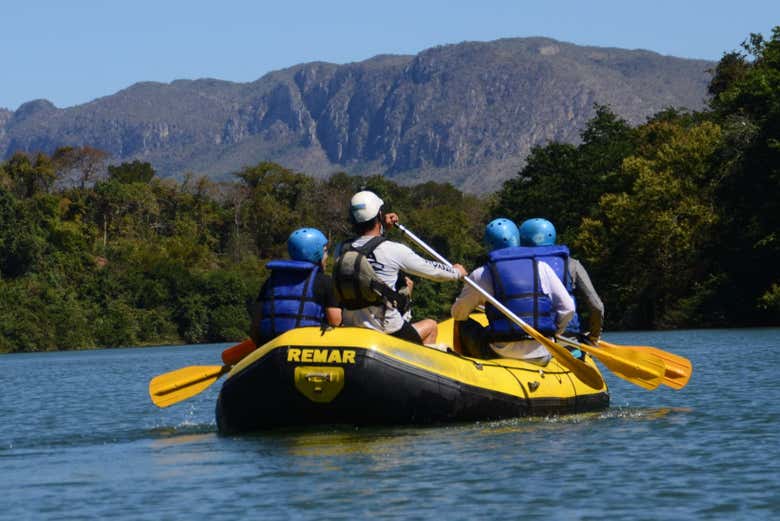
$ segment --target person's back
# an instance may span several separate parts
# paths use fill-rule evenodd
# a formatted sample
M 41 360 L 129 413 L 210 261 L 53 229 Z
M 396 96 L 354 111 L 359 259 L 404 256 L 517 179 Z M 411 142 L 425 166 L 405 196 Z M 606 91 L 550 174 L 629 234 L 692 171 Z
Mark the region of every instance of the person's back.
M 559 322 L 555 316 L 552 295 L 552 290 L 547 282 L 551 273 L 556 277 L 554 270 L 548 261 L 550 255 L 540 256 L 535 249 L 519 246 L 515 246 L 491 251 L 488 256 L 488 261 L 485 266 L 489 272 L 492 283 L 494 296 L 517 316 L 544 335 L 550 337 L 556 334 Z M 530 338 L 527 333 L 488 302 L 485 307 L 489 323 L 488 331 L 491 341 L 526 340 Z
M 458 280 L 466 272 L 461 265 L 454 265 L 452 269 L 439 263 L 424 259 L 415 253 L 406 245 L 388 240 L 376 239 L 382 235 L 385 226 L 390 227 L 398 220 L 397 215 L 391 213 L 386 215 L 382 212 L 383 201 L 371 192 L 363 191 L 352 197 L 350 214 L 357 237 L 340 246 L 336 256 L 341 256 L 342 250 L 362 248 L 372 240 L 376 245 L 366 255 L 366 259 L 373 269 L 377 279 L 386 287 L 386 291 L 396 293 L 395 288 L 401 272 L 439 281 Z M 375 329 L 417 343 L 435 343 L 437 331 L 436 322 L 430 319 L 425 319 L 410 325 L 403 317 L 405 310 L 388 304 L 389 299 L 378 295 L 376 301 L 368 305 L 351 306 L 349 302 L 342 301 L 344 308 L 342 312 L 344 325 L 351 325 Z M 349 285 L 355 284 L 355 280 L 343 280 L 338 271 L 334 271 L 334 276 L 336 289 L 342 299 L 347 293 L 354 294 Z M 336 266 L 340 265 L 337 259 Z
M 532 218 L 524 221 L 519 228 L 519 237 L 520 244 L 533 248 L 543 257 L 546 250 L 559 252 L 557 254 L 564 262 L 551 262 L 557 276 L 561 279 L 570 295 L 574 298 L 577 311 L 564 332 L 569 335 L 584 336 L 595 344 L 601 335 L 604 313 L 604 306 L 591 281 L 587 272 L 580 262 L 570 256 L 568 249 L 565 245 L 556 244 L 557 234 L 554 225 L 548 220 L 541 218 Z M 581 304 L 588 310 L 588 323 L 586 328 L 581 322 L 580 315 Z
M 490 250 L 487 263 L 473 271 L 469 277 L 488 294 L 492 295 L 511 311 L 544 335 L 551 337 L 563 330 L 573 314 L 574 306 L 573 301 L 549 264 L 536 258 L 532 249 L 520 247 L 517 228 L 509 219 L 498 218 L 490 222 L 486 228 L 485 241 Z M 496 356 L 521 359 L 545 365 L 550 356 L 546 349 L 489 303 L 481 293 L 467 284 L 451 307 L 451 314 L 458 324 L 464 354 L 481 358 Z M 484 328 L 468 317 L 470 313 L 480 305 L 484 305 L 489 324 Z
M 387 240 L 380 243 L 367 258 L 374 270 L 378 279 L 390 288 L 395 288 L 399 277 L 399 271 L 439 281 L 456 280 L 460 277 L 456 271 L 451 270 L 442 264 L 424 259 L 415 253 L 407 245 Z M 403 315 L 407 309 L 400 309 L 387 306 L 383 301 L 373 305 L 352 310 L 344 308 L 342 312 L 345 325 L 357 325 L 391 333 L 399 331 L 404 325 Z M 350 242 L 353 247 L 360 247 L 367 243 L 373 237 L 367 236 L 362 236 Z
M 281 334 L 294 328 L 329 324 L 335 326 L 341 324 L 341 311 L 333 288 L 332 279 L 323 272 L 324 265 L 327 254 L 327 238 L 317 229 L 303 228 L 293 232 L 288 240 L 288 250 L 292 260 L 273 260 L 266 265 L 272 272 L 262 287 L 257 298 L 251 326 L 251 336 L 256 346 L 260 346 Z

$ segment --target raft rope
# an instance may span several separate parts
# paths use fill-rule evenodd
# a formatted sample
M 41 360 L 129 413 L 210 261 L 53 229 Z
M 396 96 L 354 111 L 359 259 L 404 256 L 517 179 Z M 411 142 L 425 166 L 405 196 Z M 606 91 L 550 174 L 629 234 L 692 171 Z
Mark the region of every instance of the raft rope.
M 524 395 L 526 400 L 528 401 L 529 407 L 531 407 L 531 400 L 528 394 L 528 393 L 522 383 L 519 379 L 516 374 L 511 371 L 508 367 L 504 366 L 498 366 L 500 367 L 504 367 L 511 376 L 516 380 Z

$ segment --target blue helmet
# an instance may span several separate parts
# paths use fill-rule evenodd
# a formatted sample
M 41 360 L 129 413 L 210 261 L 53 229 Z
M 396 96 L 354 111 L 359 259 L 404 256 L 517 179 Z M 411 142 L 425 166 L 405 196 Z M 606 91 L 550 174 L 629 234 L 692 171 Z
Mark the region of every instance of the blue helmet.
M 490 222 L 485 229 L 484 240 L 490 251 L 503 248 L 519 245 L 519 232 L 517 227 L 511 220 L 504 218 L 497 218 Z
M 554 245 L 556 240 L 556 231 L 554 225 L 548 220 L 541 218 L 531 218 L 522 223 L 519 230 L 521 246 L 545 246 Z
M 289 255 L 293 260 L 308 261 L 314 263 L 318 263 L 322 260 L 324 248 L 327 245 L 328 241 L 324 234 L 315 228 L 300 228 L 291 233 L 287 242 Z

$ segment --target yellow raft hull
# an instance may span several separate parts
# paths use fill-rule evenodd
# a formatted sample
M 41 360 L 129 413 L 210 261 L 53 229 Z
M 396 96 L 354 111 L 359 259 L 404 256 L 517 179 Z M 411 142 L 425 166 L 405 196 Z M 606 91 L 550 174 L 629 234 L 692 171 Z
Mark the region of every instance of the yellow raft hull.
M 232 368 L 220 392 L 216 412 L 219 429 L 221 433 L 242 432 L 281 426 L 320 424 L 418 424 L 500 419 L 519 416 L 561 414 L 599 410 L 609 406 L 609 396 L 605 383 L 599 390 L 588 386 L 553 359 L 544 367 L 513 359 L 478 360 L 411 343 L 369 329 L 345 327 L 322 331 L 314 326 L 289 331 L 254 351 Z M 452 322 L 440 323 L 439 344 L 452 342 Z M 586 363 L 594 366 L 594 361 L 587 356 Z

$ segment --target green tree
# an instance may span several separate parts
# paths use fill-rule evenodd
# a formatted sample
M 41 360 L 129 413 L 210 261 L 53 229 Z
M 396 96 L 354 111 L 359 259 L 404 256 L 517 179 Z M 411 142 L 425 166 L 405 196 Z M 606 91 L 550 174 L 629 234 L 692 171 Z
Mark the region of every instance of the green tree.
M 107 245 L 110 236 L 121 235 L 143 238 L 150 237 L 156 227 L 160 211 L 157 199 L 151 187 L 143 183 L 124 183 L 114 179 L 95 183 L 93 195 L 96 212 L 96 221 L 102 230 L 102 242 L 104 249 Z
M 776 26 L 769 41 L 759 34 L 753 34 L 743 44 L 743 52 L 726 54 L 718 66 L 718 70 L 729 71 L 715 76 L 710 90 L 714 95 L 711 105 L 717 118 L 722 121 L 725 132 L 724 144 L 720 154 L 718 201 L 721 215 L 723 240 L 719 252 L 722 270 L 727 281 L 722 298 L 728 306 L 727 313 L 741 322 L 747 321 L 758 324 L 777 323 L 780 319 L 776 305 L 772 304 L 777 297 L 776 287 L 780 282 L 780 157 L 780 26 Z
M 746 58 L 745 54 L 734 50 L 733 52 L 725 53 L 714 69 L 709 71 L 714 75 L 708 86 L 708 93 L 716 98 L 729 89 L 736 82 L 744 79 L 750 69 L 750 65 Z
M 50 159 L 44 154 L 37 154 L 33 161 L 26 153 L 18 152 L 13 155 L 4 168 L 5 174 L 10 178 L 13 189 L 19 198 L 29 198 L 34 196 L 39 193 L 45 193 L 49 192 L 56 178 L 56 171 Z
M 304 175 L 295 173 L 276 164 L 265 162 L 251 168 L 246 168 L 236 175 L 245 183 L 249 190 L 248 204 L 243 207 L 242 220 L 253 238 L 259 255 L 264 258 L 281 256 L 285 248 L 286 239 L 293 230 L 304 225 L 314 226 L 320 222 L 315 209 L 306 204 L 306 193 L 311 191 L 315 184 L 311 178 Z
M 684 117 L 674 121 L 664 118 L 640 128 L 640 139 L 654 139 L 653 147 L 640 146 L 642 154 L 628 157 L 623 162 L 620 173 L 631 186 L 628 191 L 604 194 L 599 201 L 598 213 L 583 220 L 574 244 L 593 271 L 594 278 L 609 284 L 599 284 L 599 290 L 611 309 L 620 310 L 612 314 L 613 323 L 625 327 L 667 327 L 693 324 L 692 318 L 699 310 L 690 308 L 693 302 L 687 299 L 700 288 L 701 281 L 707 280 L 708 267 L 701 259 L 700 252 L 713 237 L 718 220 L 713 199 L 714 188 L 710 173 L 711 159 L 721 143 L 721 128 L 710 122 L 691 124 Z
M 122 163 L 118 165 L 109 165 L 107 169 L 109 179 L 125 184 L 136 183 L 149 183 L 155 175 L 155 171 L 150 163 L 136 160 L 135 161 Z
M 0 276 L 13 278 L 22 276 L 35 269 L 44 256 L 46 238 L 36 218 L 36 206 L 24 200 L 19 200 L 10 192 L 0 189 Z
M 52 159 L 59 174 L 59 176 L 69 183 L 75 183 L 82 189 L 98 180 L 105 172 L 106 161 L 110 158 L 108 153 L 90 146 L 76 147 L 67 146 L 59 148 L 54 152 Z

